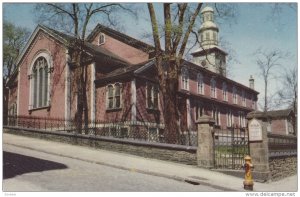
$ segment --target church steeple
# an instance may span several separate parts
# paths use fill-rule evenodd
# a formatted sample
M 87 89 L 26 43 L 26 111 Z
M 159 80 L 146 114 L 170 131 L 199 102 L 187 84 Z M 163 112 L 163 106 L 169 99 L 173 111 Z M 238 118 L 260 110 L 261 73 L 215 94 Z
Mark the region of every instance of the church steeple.
M 206 7 L 201 11 L 202 23 L 198 32 L 199 36 L 200 47 L 192 53 L 193 59 L 193 63 L 197 64 L 213 72 L 226 76 L 226 57 L 227 53 L 222 49 L 218 46 L 219 42 L 219 30 L 218 26 L 214 23 L 214 9 L 210 7 Z
M 202 24 L 200 28 L 198 33 L 199 33 L 201 39 L 200 42 L 200 46 L 204 48 L 210 47 L 208 48 L 210 48 L 214 46 L 218 46 L 218 34 L 219 30 L 217 26 L 214 22 L 214 10 L 210 7 L 206 7 L 201 11 L 202 17 Z

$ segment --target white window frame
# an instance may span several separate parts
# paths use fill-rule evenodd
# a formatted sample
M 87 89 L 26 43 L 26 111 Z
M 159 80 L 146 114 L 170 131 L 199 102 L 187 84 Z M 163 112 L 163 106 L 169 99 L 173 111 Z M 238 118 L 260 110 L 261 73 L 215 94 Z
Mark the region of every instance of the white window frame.
M 28 70 L 28 74 L 29 84 L 29 105 L 28 109 L 31 110 L 42 108 L 51 106 L 50 105 L 50 94 L 51 90 L 50 88 L 51 80 L 50 82 L 51 77 L 51 73 L 54 71 L 52 59 L 48 52 L 49 51 L 42 51 L 37 54 L 33 60 Z M 33 74 L 33 70 L 35 67 L 36 62 L 42 58 L 44 58 L 47 66 L 47 80 L 44 78 L 45 74 L 45 70 L 38 65 L 36 77 L 37 77 L 36 82 L 37 82 L 36 95 L 36 105 L 34 105 L 34 98 L 35 92 L 34 88 L 35 84 L 35 80 Z M 43 77 L 42 76 L 43 84 L 42 88 L 39 86 L 40 76 L 41 78 L 39 70 L 43 69 L 42 73 Z M 39 90 L 42 89 L 42 101 L 41 105 L 39 105 L 39 101 L 40 95 Z M 47 86 L 47 92 L 45 89 Z
M 229 109 L 227 109 L 227 118 L 226 116 L 227 122 L 227 127 L 232 127 L 232 122 L 233 124 L 232 119 L 232 111 Z
M 197 90 L 199 94 L 204 94 L 204 84 L 203 75 L 200 73 L 198 73 L 197 78 Z
M 213 77 L 210 82 L 210 87 L 211 85 L 210 90 L 211 90 L 210 94 L 212 98 L 216 98 L 216 81 Z
M 117 82 L 113 84 L 108 84 L 106 87 L 106 108 L 107 110 L 122 109 L 123 103 L 122 96 L 122 92 L 123 86 L 122 88 L 122 83 L 118 82 Z M 117 104 L 116 99 L 117 95 L 116 94 L 116 86 L 119 85 L 120 87 L 120 93 L 119 98 L 120 96 L 120 102 L 119 107 L 116 107 L 116 102 Z M 109 106 L 109 86 L 112 86 L 112 107 Z
M 235 86 L 234 86 L 232 91 L 233 103 L 233 104 L 237 104 L 237 90 Z
M 246 106 L 246 95 L 244 90 L 242 90 L 242 104 L 245 108 Z
M 155 84 L 150 82 L 147 82 L 146 85 L 146 108 L 149 109 L 158 110 L 159 108 L 159 90 L 158 85 Z M 150 97 L 151 101 L 153 104 L 153 106 L 149 106 L 148 99 L 149 99 L 148 96 L 149 96 L 148 92 L 149 86 L 151 90 Z M 156 98 L 154 97 L 155 93 L 156 90 L 157 92 L 157 96 Z M 155 106 L 155 99 L 157 99 L 157 106 Z
M 224 81 L 222 87 L 223 99 L 224 101 L 228 101 L 227 87 L 227 85 Z
M 100 32 L 98 39 L 98 46 L 105 44 L 105 38 L 106 40 L 105 35 L 106 34 L 101 33 Z
M 187 90 L 189 90 L 189 73 L 187 68 L 185 67 L 184 66 L 181 70 L 181 79 L 182 89 Z
M 212 117 L 215 121 L 215 125 L 220 126 L 220 111 L 218 107 L 217 106 L 213 106 L 212 109 Z

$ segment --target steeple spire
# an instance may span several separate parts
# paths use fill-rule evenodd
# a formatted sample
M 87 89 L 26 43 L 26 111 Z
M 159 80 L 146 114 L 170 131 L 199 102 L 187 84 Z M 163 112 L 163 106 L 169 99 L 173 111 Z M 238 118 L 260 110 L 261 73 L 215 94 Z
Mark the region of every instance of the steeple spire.
M 198 32 L 200 40 L 200 47 L 192 53 L 193 57 L 193 63 L 194 63 L 211 71 L 217 73 L 221 75 L 226 76 L 226 57 L 227 53 L 222 49 L 218 46 L 219 42 L 219 30 L 218 26 L 214 22 L 214 12 L 213 8 L 209 7 L 204 7 L 201 12 L 202 18 L 202 24 Z
M 202 17 L 202 24 L 199 30 L 200 38 L 201 38 L 200 42 L 200 46 L 204 48 L 210 48 L 214 46 L 218 46 L 218 34 L 219 30 L 217 26 L 214 22 L 214 10 L 210 7 L 206 7 L 201 11 Z

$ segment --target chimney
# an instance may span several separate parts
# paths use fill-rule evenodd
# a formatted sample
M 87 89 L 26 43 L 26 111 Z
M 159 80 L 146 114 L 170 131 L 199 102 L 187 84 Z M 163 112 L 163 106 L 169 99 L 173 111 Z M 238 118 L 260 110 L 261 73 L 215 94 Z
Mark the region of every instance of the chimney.
M 250 75 L 249 83 L 249 87 L 254 90 L 254 79 L 252 75 Z

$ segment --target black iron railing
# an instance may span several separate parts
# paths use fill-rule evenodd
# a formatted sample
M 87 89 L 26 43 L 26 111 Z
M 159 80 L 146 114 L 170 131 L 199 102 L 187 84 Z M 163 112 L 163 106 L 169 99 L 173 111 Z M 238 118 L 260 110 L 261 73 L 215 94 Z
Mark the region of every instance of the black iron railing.
M 25 116 L 7 116 L 7 124 L 4 126 L 9 126 L 21 128 L 25 128 L 49 131 L 70 132 L 88 135 L 101 136 L 116 138 L 129 139 L 143 141 L 156 142 L 163 143 L 184 145 L 191 146 L 197 146 L 197 132 L 183 132 L 179 134 L 173 133 L 172 132 L 168 133 L 165 132 L 162 124 L 140 122 L 136 121 L 113 121 L 109 122 L 94 120 L 96 121 L 90 121 L 84 122 L 80 124 L 74 119 L 68 119 L 43 117 Z
M 268 133 L 268 141 L 269 153 L 269 157 L 273 157 L 288 156 L 297 155 L 297 138 L 296 136 L 282 135 Z
M 232 128 L 234 127 L 226 129 L 214 128 L 214 164 L 215 168 L 234 169 L 241 169 L 244 162 L 244 157 L 249 154 L 248 134 L 246 129 L 244 128 Z

